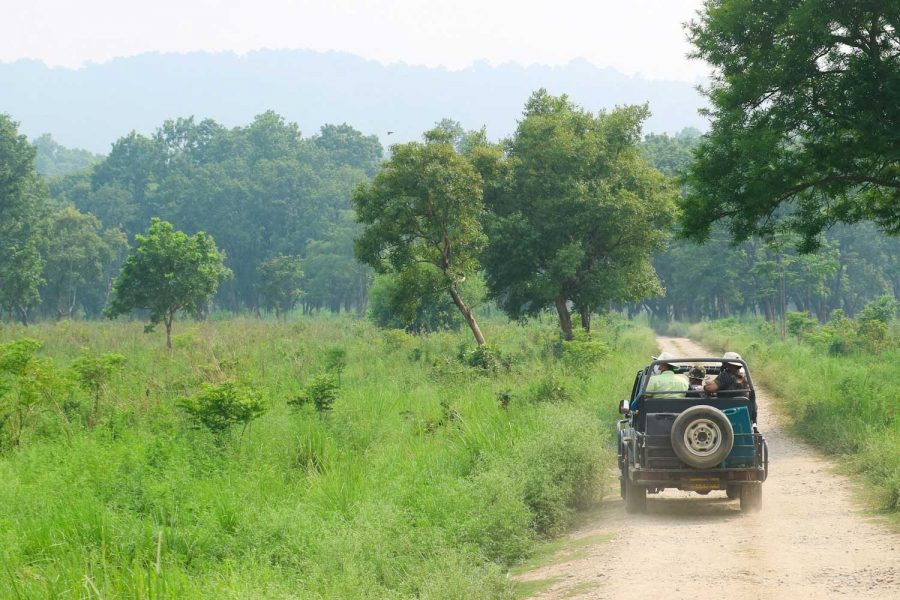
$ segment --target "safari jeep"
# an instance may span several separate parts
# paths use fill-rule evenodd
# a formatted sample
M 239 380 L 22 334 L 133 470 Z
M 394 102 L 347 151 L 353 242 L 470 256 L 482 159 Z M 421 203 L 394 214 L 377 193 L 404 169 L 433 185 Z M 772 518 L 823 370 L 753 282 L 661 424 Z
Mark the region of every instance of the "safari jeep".
M 655 361 L 637 373 L 630 399 L 620 401 L 619 412 L 625 416 L 618 423 L 618 464 L 620 471 L 621 493 L 628 513 L 646 511 L 647 494 L 659 493 L 668 487 L 705 494 L 715 490 L 724 490 L 730 499 L 740 498 L 741 511 L 758 511 L 762 505 L 762 484 L 768 476 L 768 450 L 763 436 L 756 427 L 756 397 L 750 373 L 744 361 L 728 360 L 742 364 L 749 389 L 708 394 L 702 391 L 674 392 L 646 392 L 647 384 L 657 365 L 666 362 L 682 373 L 693 365 L 705 365 L 708 379 L 717 375 L 723 367 L 721 358 L 681 358 Z

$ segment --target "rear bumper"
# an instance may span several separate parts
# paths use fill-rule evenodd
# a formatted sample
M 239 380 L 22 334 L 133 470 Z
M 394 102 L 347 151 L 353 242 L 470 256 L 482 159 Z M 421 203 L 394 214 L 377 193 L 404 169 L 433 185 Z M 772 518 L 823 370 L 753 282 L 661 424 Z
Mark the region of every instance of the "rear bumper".
M 684 490 L 708 490 L 725 489 L 730 485 L 741 485 L 751 483 L 760 483 L 766 480 L 765 468 L 712 469 L 708 470 L 688 469 L 651 469 L 633 468 L 628 470 L 629 477 L 632 483 L 648 487 L 663 488 L 676 488 Z

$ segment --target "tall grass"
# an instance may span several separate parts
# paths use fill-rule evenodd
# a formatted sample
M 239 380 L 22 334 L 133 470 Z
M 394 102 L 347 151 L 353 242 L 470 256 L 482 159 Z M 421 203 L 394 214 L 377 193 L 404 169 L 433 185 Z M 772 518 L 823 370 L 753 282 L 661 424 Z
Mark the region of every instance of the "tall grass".
M 887 511 L 900 513 L 900 394 L 895 376 L 900 353 L 896 348 L 876 353 L 859 351 L 839 356 L 831 355 L 826 349 L 792 339 L 782 340 L 763 322 L 724 321 L 677 326 L 671 332 L 692 337 L 711 346 L 718 351 L 729 350 L 739 352 L 750 364 L 754 378 L 764 384 L 780 400 L 779 409 L 790 418 L 795 430 L 806 439 L 827 452 L 840 457 L 846 466 L 865 477 L 878 493 L 877 501 Z
M 536 540 L 565 529 L 574 511 L 597 498 L 609 461 L 609 425 L 615 417 L 615 400 L 627 394 L 632 374 L 654 347 L 650 331 L 613 322 L 600 327 L 593 365 L 571 361 L 552 326 L 488 324 L 485 328 L 500 366 L 489 371 L 466 364 L 467 336 L 447 333 L 416 337 L 347 319 L 300 320 L 286 324 L 239 319 L 185 326 L 168 353 L 158 335 L 146 335 L 139 324 L 67 322 L 3 330 L 0 343 L 28 335 L 45 343 L 41 353 L 63 374 L 84 349 L 124 354 L 128 362 L 113 378 L 95 421 L 83 418 L 88 399 L 76 386 L 47 402 L 24 433 L 21 446 L 0 456 L 0 597 L 269 598 L 504 598 L 514 594 L 505 569 L 527 555 Z M 235 429 L 223 445 L 211 432 L 195 428 L 175 403 L 204 384 L 240 379 L 263 391 L 269 410 L 242 433 Z M 339 396 L 331 411 L 289 407 L 308 381 L 323 371 L 330 348 L 347 351 Z

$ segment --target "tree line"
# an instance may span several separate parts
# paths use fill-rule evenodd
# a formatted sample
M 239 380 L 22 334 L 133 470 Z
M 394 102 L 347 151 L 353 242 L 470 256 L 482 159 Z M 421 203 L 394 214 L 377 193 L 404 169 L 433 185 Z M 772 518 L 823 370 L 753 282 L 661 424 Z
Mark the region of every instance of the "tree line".
M 0 257 L 0 308 L 26 323 L 34 311 L 46 318 L 65 318 L 77 313 L 96 318 L 111 299 L 114 278 L 136 236 L 147 230 L 152 218 L 159 218 L 184 231 L 204 231 L 212 236 L 234 275 L 218 289 L 215 306 L 234 311 L 276 310 L 280 314 L 298 304 L 307 312 L 320 309 L 365 311 L 371 271 L 355 262 L 351 243 L 358 229 L 350 211 L 350 190 L 373 174 L 382 159 L 383 149 L 375 136 L 365 136 L 348 125 L 326 125 L 313 137 L 303 137 L 297 126 L 268 111 L 246 126 L 228 129 L 212 120 L 179 119 L 165 122 L 152 136 L 130 133 L 114 143 L 109 155 L 100 159 L 62 148 L 45 136 L 30 145 L 9 117 L 0 115 L 0 154 L 4 168 L 2 196 L 3 246 Z M 279 284 L 293 287 L 279 292 L 271 281 L 275 272 L 295 278 L 279 277 Z M 71 165 L 85 167 L 61 176 L 41 177 L 35 167 L 46 173 L 71 172 Z
M 900 8 L 880 2 L 813 3 L 815 8 L 773 0 L 753 4 L 710 0 L 687 29 L 696 54 L 714 67 L 709 88 L 711 132 L 640 136 L 648 107 L 628 106 L 594 113 L 541 89 L 529 98 L 515 132 L 506 140 L 490 142 L 483 131 L 464 131 L 453 121 L 442 121 L 419 142 L 395 145 L 384 162 L 379 142 L 344 125 L 328 125 L 309 139 L 275 113 L 263 113 L 247 126 L 229 129 L 211 120 L 180 119 L 164 123 L 151 137 L 132 133 L 120 139 L 104 159 L 58 150 L 44 138 L 41 152 L 67 164 L 88 164 L 86 169 L 45 182 L 34 171 L 35 150 L 7 117 L 0 118 L 0 308 L 27 321 L 32 308 L 63 318 L 78 310 L 96 316 L 118 290 L 113 278 L 129 246 L 155 217 L 184 230 L 211 233 L 223 262 L 215 303 L 226 310 L 286 313 L 299 303 L 305 310 L 366 310 L 374 271 L 372 316 L 387 325 L 418 329 L 445 326 L 458 313 L 480 345 L 485 342 L 474 308 L 485 297 L 515 320 L 554 311 L 565 337 L 571 339 L 577 326 L 590 330 L 591 315 L 613 308 L 646 310 L 659 319 L 703 319 L 751 313 L 784 323 L 790 309 L 826 320 L 835 313 L 856 315 L 874 298 L 900 294 L 896 238 L 900 199 L 900 106 L 894 101 L 900 88 Z M 209 308 L 191 299 L 197 314 Z

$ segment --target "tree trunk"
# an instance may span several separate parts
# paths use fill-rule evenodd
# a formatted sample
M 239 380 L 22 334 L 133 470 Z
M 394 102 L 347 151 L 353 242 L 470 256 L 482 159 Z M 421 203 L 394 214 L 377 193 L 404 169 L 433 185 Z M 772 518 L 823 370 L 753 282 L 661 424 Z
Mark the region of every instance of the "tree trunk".
M 572 340 L 574 337 L 572 327 L 571 316 L 564 297 L 560 295 L 555 298 L 555 305 L 558 313 L 560 326 L 565 340 Z
M 172 329 L 172 325 L 174 318 L 174 314 L 170 314 L 165 317 L 166 339 L 166 344 L 168 349 L 171 350 L 172 348 L 171 333 Z
M 28 317 L 28 309 L 24 306 L 20 305 L 17 307 L 19 311 L 21 323 L 25 326 L 29 326 Z
M 481 331 L 470 308 L 462 300 L 454 286 L 450 286 L 449 290 L 454 302 L 464 317 L 474 336 L 478 345 L 482 347 L 485 343 L 485 340 Z
M 581 324 L 584 331 L 588 333 L 590 332 L 591 320 L 591 311 L 586 308 L 580 308 L 579 310 L 581 318 Z M 630 313 L 628 318 L 631 318 Z

